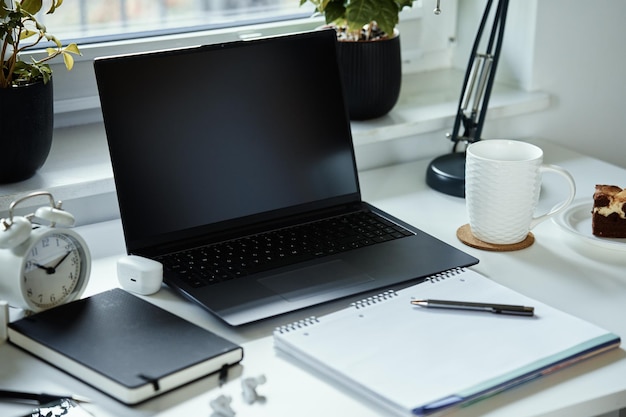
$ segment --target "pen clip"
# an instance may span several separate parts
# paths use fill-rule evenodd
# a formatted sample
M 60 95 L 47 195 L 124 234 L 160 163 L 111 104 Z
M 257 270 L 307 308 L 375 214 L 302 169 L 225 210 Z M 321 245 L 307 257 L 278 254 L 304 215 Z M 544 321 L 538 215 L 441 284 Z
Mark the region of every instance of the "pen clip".
M 493 312 L 497 314 L 517 315 L 526 316 L 530 316 L 534 315 L 534 307 L 518 306 L 513 306 L 509 307 L 503 306 L 493 306 Z

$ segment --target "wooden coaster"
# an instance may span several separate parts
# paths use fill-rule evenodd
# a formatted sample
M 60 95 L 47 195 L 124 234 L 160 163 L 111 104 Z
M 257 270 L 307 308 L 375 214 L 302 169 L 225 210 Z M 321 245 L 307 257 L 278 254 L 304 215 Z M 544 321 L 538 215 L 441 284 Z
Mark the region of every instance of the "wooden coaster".
M 478 249 L 492 251 L 496 251 L 500 252 L 521 250 L 530 246 L 534 243 L 535 239 L 533 234 L 529 233 L 527 237 L 523 241 L 513 244 L 494 244 L 485 242 L 478 239 L 472 234 L 469 224 L 465 224 L 457 230 L 457 236 L 461 242 L 467 245 Z

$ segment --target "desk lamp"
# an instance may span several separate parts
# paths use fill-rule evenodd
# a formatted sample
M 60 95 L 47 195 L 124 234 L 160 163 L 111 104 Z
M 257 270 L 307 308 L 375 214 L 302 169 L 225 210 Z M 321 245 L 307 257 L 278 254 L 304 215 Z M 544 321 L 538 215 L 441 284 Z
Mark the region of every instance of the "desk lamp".
M 479 52 L 480 44 L 494 0 L 487 0 L 486 7 L 474 42 L 465 76 L 452 133 L 446 134 L 454 143 L 451 153 L 437 157 L 428 166 L 426 178 L 427 184 L 432 188 L 443 193 L 463 198 L 465 194 L 465 149 L 458 151 L 459 145 L 466 146 L 474 142 L 479 141 L 487 110 L 501 49 L 509 0 L 498 0 L 494 17 L 491 23 L 491 31 L 486 48 L 483 52 Z M 441 14 L 438 0 L 434 13 Z M 463 136 L 459 135 L 460 127 L 464 127 Z

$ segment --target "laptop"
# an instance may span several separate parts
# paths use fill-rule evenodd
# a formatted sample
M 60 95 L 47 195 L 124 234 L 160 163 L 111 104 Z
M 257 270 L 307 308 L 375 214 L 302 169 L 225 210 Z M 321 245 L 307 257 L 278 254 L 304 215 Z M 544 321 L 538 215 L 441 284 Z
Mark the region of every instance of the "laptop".
M 165 283 L 233 327 L 343 297 L 420 279 L 452 268 L 473 265 L 479 260 L 362 201 L 349 121 L 336 54 L 336 39 L 333 31 L 315 31 L 291 35 L 97 59 L 94 64 L 127 252 L 163 262 Z M 286 245 L 277 254 L 270 251 Z

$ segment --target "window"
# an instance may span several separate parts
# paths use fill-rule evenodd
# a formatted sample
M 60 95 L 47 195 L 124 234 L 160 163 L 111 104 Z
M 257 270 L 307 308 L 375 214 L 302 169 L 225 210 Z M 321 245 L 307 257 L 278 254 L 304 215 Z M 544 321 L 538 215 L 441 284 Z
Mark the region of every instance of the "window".
M 92 62 L 96 57 L 213 43 L 311 30 L 323 24 L 323 17 L 312 17 L 313 9 L 310 5 L 299 7 L 300 0 L 68 0 L 52 15 L 43 15 L 43 21 L 53 34 L 64 42 L 77 41 L 83 55 L 75 58 L 75 68 L 70 72 L 65 70 L 60 59 L 53 62 L 56 123 L 57 127 L 101 121 L 98 96 Z M 451 66 L 453 49 L 450 40 L 455 37 L 457 1 L 444 2 L 443 14 L 436 16 L 432 12 L 436 0 L 415 0 L 412 8 L 406 8 L 400 15 L 400 28 L 404 70 L 412 72 Z
M 61 40 L 79 40 L 82 44 L 105 40 L 116 40 L 175 33 L 180 33 L 284 20 L 293 18 L 311 16 L 314 7 L 307 5 L 300 7 L 298 0 L 114 0 L 74 0 L 78 7 L 67 0 L 64 7 L 58 8 L 53 15 L 46 15 L 42 12 L 40 18 L 45 25 L 57 28 L 54 32 Z

